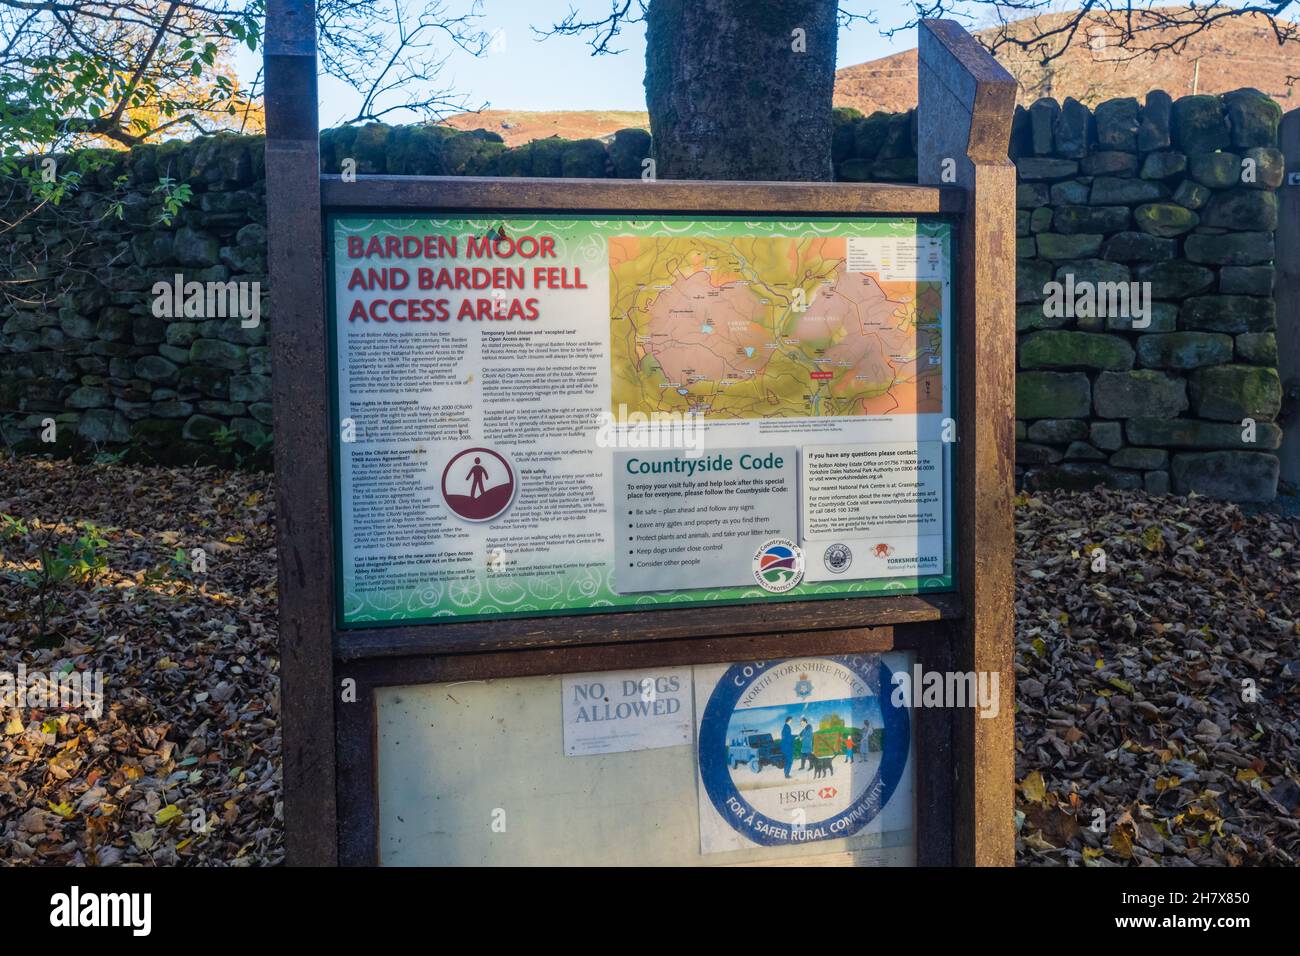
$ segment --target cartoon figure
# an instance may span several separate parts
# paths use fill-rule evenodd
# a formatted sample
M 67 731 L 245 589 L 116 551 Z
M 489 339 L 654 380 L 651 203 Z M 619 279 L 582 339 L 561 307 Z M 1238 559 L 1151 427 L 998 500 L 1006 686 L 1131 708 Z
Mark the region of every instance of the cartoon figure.
M 791 717 L 786 717 L 781 731 L 781 748 L 784 776 L 790 779 L 794 758 L 794 735 L 790 726 Z
M 855 743 L 851 734 L 845 734 L 844 743 L 845 763 L 851 763 L 854 761 L 854 749 Z
M 480 497 L 484 492 L 484 479 L 488 477 L 488 472 L 481 464 L 481 458 L 476 456 L 474 460 L 475 464 L 471 469 L 467 476 L 472 481 L 470 493 L 470 498 Z
M 802 728 L 800 732 L 801 754 L 800 770 L 813 767 L 813 729 L 807 718 L 801 718 Z

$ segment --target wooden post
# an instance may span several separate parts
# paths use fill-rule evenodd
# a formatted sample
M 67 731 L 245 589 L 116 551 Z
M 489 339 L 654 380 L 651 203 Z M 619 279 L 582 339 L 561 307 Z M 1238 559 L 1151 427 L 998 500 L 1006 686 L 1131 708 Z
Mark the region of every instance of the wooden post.
M 1280 204 L 1278 225 L 1275 237 L 1277 340 L 1279 355 L 1279 373 L 1282 381 L 1285 413 L 1290 412 L 1283 424 L 1283 437 L 1279 451 L 1281 480 L 1300 486 L 1300 109 L 1294 109 L 1282 118 L 1279 143 L 1285 156 L 1285 175 L 1279 194 Z
M 268 257 L 271 292 L 277 546 L 279 555 L 279 624 L 285 839 L 290 865 L 334 865 L 337 859 L 332 639 L 334 611 L 333 548 L 330 514 L 330 419 L 322 247 L 316 59 L 315 10 L 314 0 L 270 0 L 267 11 L 266 68 Z
M 920 26 L 918 68 L 918 167 L 920 184 L 955 183 L 967 191 L 967 201 L 958 242 L 958 437 L 958 580 L 965 607 L 953 667 L 999 675 L 999 712 L 995 718 L 980 718 L 968 707 L 956 713 L 954 749 L 954 862 L 960 865 L 1014 865 L 1014 581 L 1013 462 L 1015 367 L 1015 168 L 1007 157 L 1016 89 L 1015 79 L 954 21 L 925 20 Z

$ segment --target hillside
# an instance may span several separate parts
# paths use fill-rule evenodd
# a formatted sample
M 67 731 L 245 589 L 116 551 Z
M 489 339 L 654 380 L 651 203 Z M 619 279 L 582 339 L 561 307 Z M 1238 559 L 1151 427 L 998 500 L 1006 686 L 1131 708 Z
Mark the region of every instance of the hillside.
M 524 111 L 500 109 L 458 114 L 448 118 L 443 124 L 461 130 L 485 129 L 499 134 L 507 146 L 517 146 L 535 140 L 557 135 L 566 139 L 598 138 L 610 135 L 619 129 L 631 127 L 649 128 L 646 112 L 616 111 Z
M 1265 16 L 1253 15 L 1225 20 L 1188 39 L 1177 56 L 1170 52 L 1136 55 L 1117 46 L 1118 32 L 1105 13 L 1098 13 L 1078 31 L 1089 39 L 1072 45 L 1063 55 L 1045 65 L 1035 55 L 1004 45 L 996 55 L 1021 85 L 1019 101 L 1026 105 L 1045 95 L 1062 100 L 1069 95 L 1089 105 L 1119 96 L 1140 96 L 1157 87 L 1176 97 L 1194 92 L 1214 94 L 1246 87 L 1257 88 L 1276 99 L 1286 111 L 1300 105 L 1300 86 L 1288 86 L 1287 76 L 1300 74 L 1300 43 L 1279 46 Z M 850 106 L 868 114 L 874 111 L 898 112 L 916 105 L 917 51 L 913 49 L 837 71 L 835 105 Z M 1050 31 L 1071 15 L 1051 14 L 1019 21 L 1005 28 L 1010 37 Z M 1145 47 L 1173 35 L 1151 28 L 1140 43 Z M 994 27 L 974 34 L 988 47 L 1004 28 Z M 1148 14 L 1134 13 L 1139 21 Z

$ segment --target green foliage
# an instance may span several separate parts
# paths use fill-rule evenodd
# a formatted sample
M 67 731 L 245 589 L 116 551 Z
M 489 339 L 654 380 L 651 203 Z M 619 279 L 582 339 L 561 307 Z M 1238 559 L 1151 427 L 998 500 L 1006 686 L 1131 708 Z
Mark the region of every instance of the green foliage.
M 129 447 L 126 447 L 112 452 L 104 450 L 97 451 L 93 457 L 93 463 L 99 465 L 110 465 L 120 463 L 130 451 Z
M 169 560 L 167 569 L 171 574 L 192 581 L 193 574 L 192 565 L 189 557 L 183 548 L 178 547 Z
M 80 150 L 71 154 L 30 159 L 20 164 L 0 156 L 0 179 L 8 175 L 26 185 L 34 205 L 59 206 L 76 195 L 85 182 L 110 164 L 113 152 L 104 150 Z M 193 199 L 193 191 L 188 183 L 179 183 L 170 176 L 159 177 L 152 191 L 159 199 L 158 225 L 170 226 L 181 209 Z M 129 191 L 131 177 L 125 173 L 114 177 L 111 186 L 100 193 L 105 199 L 105 210 L 95 218 L 101 220 L 112 218 L 123 220 L 125 213 L 125 199 Z M 63 166 L 73 167 L 64 171 Z
M 124 200 L 122 194 L 129 182 L 129 177 L 124 175 L 117 177 L 114 181 L 114 191 L 119 194 L 108 201 L 106 210 L 100 218 L 105 219 L 111 217 L 121 220 L 124 216 Z
M 161 194 L 162 209 L 158 218 L 158 223 L 165 226 L 170 226 L 179 210 L 192 199 L 192 191 L 190 186 L 184 183 L 178 184 L 170 177 L 162 177 L 154 189 L 154 194 Z
M 214 431 L 211 436 L 211 440 L 221 453 L 228 456 L 234 455 L 235 447 L 239 440 L 238 434 L 228 427 L 222 426 Z
M 250 436 L 241 434 L 223 425 L 211 434 L 211 441 L 223 455 L 234 460 L 237 467 L 270 468 L 274 440 L 270 430 L 258 430 Z
M 89 523 L 83 523 L 84 533 L 70 543 L 61 542 L 52 550 L 43 547 L 38 550 L 39 568 L 14 572 L 21 582 L 31 587 L 40 587 L 43 581 L 56 585 L 68 583 L 78 587 L 90 585 L 107 567 L 107 559 L 100 551 L 109 544 L 102 536 L 102 531 Z
M 0 177 L 14 177 L 26 185 L 34 203 L 56 205 L 77 192 L 84 181 L 108 164 L 111 153 L 103 150 L 87 149 L 68 154 L 16 158 L 6 155 L 6 150 L 0 148 Z M 114 185 L 120 187 L 125 186 L 128 177 L 120 177 Z M 0 133 L 4 127 L 2 110 L 0 110 Z
M 9 542 L 25 538 L 29 532 L 25 522 L 6 513 L 0 513 L 0 540 Z
M 82 522 L 83 533 L 73 543 L 59 543 L 52 554 L 44 550 L 40 551 L 41 567 L 40 572 L 56 584 L 67 582 L 79 587 L 89 585 L 107 569 L 107 558 L 101 551 L 108 546 L 108 542 L 103 536 L 102 530 L 87 522 Z
M 186 552 L 183 548 L 178 547 L 172 555 L 164 563 L 150 568 L 143 573 L 143 583 L 148 586 L 155 587 L 175 582 L 180 579 L 193 584 L 194 576 L 190 559 Z
M 5 577 L 23 589 L 34 607 L 39 640 L 49 640 L 49 620 L 62 608 L 70 592 L 91 587 L 107 569 L 108 561 L 104 550 L 109 546 L 104 530 L 90 522 L 78 523 L 80 534 L 72 541 L 55 539 L 62 522 L 47 523 L 37 535 L 26 522 L 9 514 L 0 514 L 0 540 L 19 554 L 8 554 L 9 562 L 18 564 L 17 569 L 6 569 Z M 28 557 L 35 551 L 35 567 L 27 567 Z
M 273 447 L 274 441 L 272 432 L 268 431 L 261 431 L 256 435 L 252 445 L 254 453 L 262 453 L 269 452 Z
M 26 152 L 63 150 L 96 138 L 130 146 L 183 123 L 192 127 L 214 117 L 237 114 L 249 99 L 232 78 L 227 63 L 233 46 L 242 45 L 255 52 L 261 43 L 265 0 L 222 0 L 209 4 L 157 4 L 144 0 L 125 0 L 107 17 L 75 3 L 57 10 L 31 5 L 31 14 L 2 24 L 14 31 L 0 47 L 0 173 L 10 173 Z

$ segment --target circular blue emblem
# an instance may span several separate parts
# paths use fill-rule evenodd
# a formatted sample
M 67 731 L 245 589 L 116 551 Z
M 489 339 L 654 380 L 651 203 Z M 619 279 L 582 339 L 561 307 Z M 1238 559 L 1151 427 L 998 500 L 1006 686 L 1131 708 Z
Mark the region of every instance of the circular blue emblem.
M 849 837 L 871 822 L 888 802 L 902 779 L 909 753 L 910 719 L 906 707 L 892 704 L 892 673 L 876 654 L 743 663 L 730 666 L 717 683 L 705 707 L 699 731 L 699 763 L 702 784 L 715 811 L 743 838 L 766 847 Z M 811 677 L 817 689 L 816 698 L 809 694 Z

